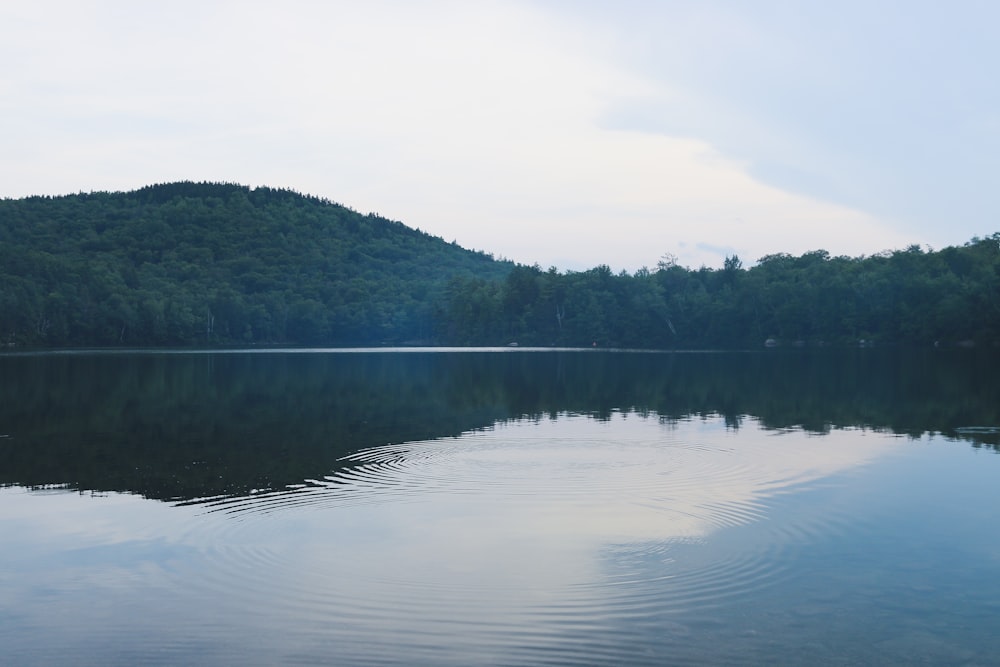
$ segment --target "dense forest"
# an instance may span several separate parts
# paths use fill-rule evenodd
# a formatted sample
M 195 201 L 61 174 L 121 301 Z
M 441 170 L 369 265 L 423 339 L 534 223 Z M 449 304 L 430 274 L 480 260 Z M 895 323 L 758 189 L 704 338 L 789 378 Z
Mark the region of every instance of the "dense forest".
M 363 215 L 331 202 L 289 191 L 224 184 L 186 182 L 151 186 L 129 193 L 96 193 L 0 201 L 0 337 L 7 345 L 82 346 L 128 345 L 133 346 L 252 344 L 349 345 L 430 342 L 435 334 L 435 306 L 441 302 L 449 278 L 464 275 L 502 281 L 511 265 L 375 215 Z
M 604 265 L 580 273 L 503 262 L 373 214 L 364 215 L 325 200 L 290 191 L 225 184 L 185 182 L 150 186 L 136 191 L 0 200 L 0 342 L 7 346 L 379 345 L 404 344 L 588 346 L 650 348 L 742 348 L 766 345 L 855 345 L 859 344 L 988 345 L 1000 343 L 1000 233 L 934 252 L 915 246 L 865 257 L 833 257 L 824 251 L 766 256 L 748 269 L 735 255 L 720 269 L 682 267 L 667 256 L 653 269 L 616 273 Z
M 449 341 L 468 344 L 495 343 L 502 339 L 540 345 L 590 345 L 641 348 L 745 348 L 766 345 L 858 345 L 888 344 L 969 346 L 1000 343 L 1000 233 L 987 239 L 975 239 L 964 245 L 930 253 L 917 246 L 862 258 L 832 257 L 822 249 L 795 257 L 785 254 L 768 255 L 746 270 L 737 256 L 727 258 L 723 269 L 686 269 L 666 259 L 653 270 L 614 274 L 607 266 L 565 275 L 532 267 L 516 266 L 503 282 L 456 276 L 449 287 L 444 336 Z

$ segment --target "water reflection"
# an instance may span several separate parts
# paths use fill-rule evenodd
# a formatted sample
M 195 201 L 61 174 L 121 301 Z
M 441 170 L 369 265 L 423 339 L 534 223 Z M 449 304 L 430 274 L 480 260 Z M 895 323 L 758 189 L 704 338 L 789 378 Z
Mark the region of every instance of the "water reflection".
M 720 607 L 747 601 L 781 579 L 794 545 L 835 532 L 845 519 L 832 507 L 819 517 L 765 526 L 772 505 L 784 494 L 807 492 L 815 483 L 899 448 L 901 441 L 847 430 L 821 439 L 763 430 L 750 421 L 737 433 L 718 418 L 669 422 L 614 412 L 603 419 L 579 415 L 515 421 L 456 437 L 372 448 L 348 456 L 350 466 L 291 491 L 203 501 L 152 511 L 133 497 L 115 494 L 74 503 L 66 494 L 25 497 L 21 506 L 4 495 L 0 520 L 24 544 L 7 566 L 28 582 L 44 577 L 63 605 L 86 604 L 72 592 L 83 590 L 113 602 L 98 633 L 119 643 L 131 623 L 122 610 L 135 607 L 138 595 L 155 595 L 169 618 L 179 607 L 225 620 L 222 630 L 193 632 L 211 645 L 215 632 L 259 631 L 265 618 L 296 638 L 295 643 L 271 639 L 267 646 L 276 662 L 300 653 L 311 661 L 325 652 L 316 642 L 334 643 L 341 658 L 352 665 L 404 654 L 421 664 L 503 662 L 513 649 L 534 657 L 554 650 L 561 661 L 581 664 L 623 656 L 623 635 L 636 632 L 627 619 L 642 618 L 681 637 Z M 765 524 L 733 545 L 712 537 L 754 523 Z M 15 594 L 24 610 L 37 609 L 24 590 Z M 80 642 L 78 626 L 64 643 Z M 149 643 L 150 628 L 137 631 Z
M 589 353 L 67 355 L 0 358 L 5 380 L 0 398 L 0 480 L 13 487 L 0 490 L 0 644 L 16 664 L 779 664 L 898 664 L 990 661 L 1000 648 L 992 626 L 1000 596 L 1000 533 L 992 529 L 1000 458 L 927 432 L 947 431 L 957 438 L 988 437 L 991 433 L 957 426 L 998 424 L 999 395 L 983 356 L 658 355 Z M 38 490 L 56 484 L 79 493 Z
M 0 524 L 7 541 L 0 555 L 0 586 L 9 602 L 0 640 L 19 663 L 160 664 L 546 664 L 842 664 L 843 648 L 821 646 L 826 633 L 872 639 L 863 649 L 847 642 L 857 662 L 910 665 L 917 656 L 964 655 L 974 663 L 996 648 L 989 614 L 1000 570 L 1000 534 L 981 530 L 995 496 L 995 466 L 976 465 L 971 448 L 951 449 L 937 438 L 910 440 L 860 429 L 836 430 L 821 438 L 799 430 L 769 431 L 750 418 L 736 431 L 721 417 L 672 421 L 616 411 L 604 418 L 569 414 L 513 421 L 456 437 L 377 447 L 348 455 L 349 466 L 293 491 L 169 504 L 113 493 L 99 496 L 0 490 Z M 964 620 L 960 641 L 947 619 L 958 610 Z M 944 493 L 931 496 L 918 490 L 932 485 Z
M 617 412 L 654 413 L 664 420 L 720 415 L 734 429 L 748 416 L 770 429 L 801 428 L 818 433 L 857 425 L 916 436 L 939 431 L 980 445 L 997 446 L 995 433 L 957 428 L 1000 425 L 1000 383 L 996 383 L 997 356 L 973 351 L 905 353 L 864 350 L 823 354 L 660 354 L 595 352 L 441 353 L 87 354 L 0 356 L 0 452 L 0 484 L 61 485 L 75 489 L 130 492 L 165 500 L 247 495 L 256 490 L 278 490 L 355 465 L 346 456 L 366 448 L 453 436 L 515 418 L 577 413 L 606 419 Z
M 469 620 L 511 605 L 524 612 L 524 593 L 530 590 L 532 614 L 553 614 L 545 600 L 567 607 L 562 614 L 590 619 L 598 606 L 616 614 L 634 613 L 648 601 L 640 592 L 657 581 L 659 611 L 692 610 L 758 589 L 783 565 L 775 552 L 814 533 L 829 534 L 844 518 L 831 511 L 812 521 L 786 524 L 750 549 L 745 542 L 736 553 L 704 548 L 708 538 L 720 531 L 765 519 L 776 496 L 803 492 L 819 481 L 874 460 L 900 446 L 900 441 L 855 431 L 834 433 L 827 441 L 769 433 L 750 423 L 741 434 L 727 429 L 720 418 L 665 425 L 655 419 L 614 413 L 607 421 L 564 415 L 552 420 L 518 422 L 461 437 L 367 450 L 351 457 L 359 466 L 322 478 L 295 492 L 215 501 L 206 506 L 229 517 L 293 515 L 300 529 L 308 525 L 295 544 L 320 540 L 323 548 L 307 549 L 288 566 L 298 576 L 336 571 L 338 602 L 349 596 L 351 607 L 376 604 L 384 610 L 404 609 L 414 601 L 401 598 L 446 598 L 448 612 Z M 318 585 L 307 575 L 297 596 Z M 348 540 L 331 539 L 343 530 L 351 533 Z M 227 541 L 241 528 L 227 530 Z M 650 576 L 649 560 L 658 564 Z M 365 557 L 358 560 L 359 540 Z M 666 604 L 661 593 L 671 590 Z
M 560 541 L 591 534 L 616 542 L 700 538 L 718 528 L 743 524 L 763 515 L 766 499 L 871 461 L 899 444 L 891 438 L 866 438 L 864 431 L 837 432 L 826 438 L 803 438 L 801 433 L 762 430 L 754 420 L 739 434 L 718 418 L 663 422 L 654 415 L 640 417 L 632 413 L 615 413 L 601 420 L 579 415 L 564 415 L 538 420 L 511 421 L 458 437 L 369 448 L 344 457 L 342 469 L 283 491 L 192 501 L 218 513 L 269 512 L 292 508 L 381 504 L 445 495 L 450 503 L 460 496 L 462 505 L 482 501 L 486 507 L 502 508 L 504 518 L 521 524 L 543 522 L 550 524 L 537 533 L 559 536 Z M 525 504 L 531 513 L 522 517 L 511 512 Z

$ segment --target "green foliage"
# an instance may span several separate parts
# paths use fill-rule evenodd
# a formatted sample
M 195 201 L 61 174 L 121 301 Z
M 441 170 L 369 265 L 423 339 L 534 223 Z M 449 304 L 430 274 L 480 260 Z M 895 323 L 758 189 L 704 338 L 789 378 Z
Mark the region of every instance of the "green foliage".
M 361 214 L 327 201 L 289 191 L 224 184 L 182 182 L 147 187 L 130 193 L 97 193 L 0 201 L 0 340 L 5 344 L 55 346 L 107 345 L 306 344 L 341 345 L 432 342 L 434 305 L 442 300 L 450 277 L 502 280 L 512 266 L 377 216 Z
M 825 251 L 768 255 L 746 269 L 738 256 L 727 257 L 721 270 L 683 268 L 668 254 L 652 270 L 615 274 L 606 265 L 568 274 L 500 261 L 375 215 L 363 215 L 331 202 L 291 191 L 226 184 L 182 182 L 150 186 L 130 193 L 97 193 L 0 201 L 0 344 L 47 346 L 164 346 L 272 344 L 343 345 L 409 344 L 591 346 L 646 348 L 758 348 L 767 338 L 786 345 L 856 345 L 860 340 L 904 344 L 995 344 L 1000 342 L 1000 234 L 930 253 L 917 246 L 864 258 L 832 257 Z
M 672 259 L 660 262 L 655 273 L 643 268 L 634 275 L 612 273 L 606 265 L 581 273 L 541 273 L 537 267 L 516 267 L 503 282 L 453 283 L 448 291 L 444 330 L 447 341 L 460 344 L 496 344 L 508 341 L 545 345 L 657 348 L 757 348 L 769 339 L 785 345 L 855 345 L 864 342 L 923 345 L 1000 344 L 1000 234 L 936 252 L 923 252 L 918 246 L 866 258 L 833 257 L 821 249 L 796 257 L 786 254 L 769 255 L 747 270 L 737 256 L 727 257 L 722 270 L 680 268 Z M 469 302 L 479 304 L 471 316 Z

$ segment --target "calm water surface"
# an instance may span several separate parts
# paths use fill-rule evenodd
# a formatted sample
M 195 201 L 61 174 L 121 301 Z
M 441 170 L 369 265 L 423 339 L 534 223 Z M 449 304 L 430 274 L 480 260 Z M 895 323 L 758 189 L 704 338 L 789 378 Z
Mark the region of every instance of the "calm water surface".
M 906 353 L 872 350 L 831 353 L 658 354 L 626 352 L 497 350 L 452 352 L 81 353 L 2 356 L 0 362 L 0 641 L 6 665 L 246 664 L 641 664 L 1000 665 L 1000 531 L 998 527 L 1000 391 L 995 356 L 977 352 Z

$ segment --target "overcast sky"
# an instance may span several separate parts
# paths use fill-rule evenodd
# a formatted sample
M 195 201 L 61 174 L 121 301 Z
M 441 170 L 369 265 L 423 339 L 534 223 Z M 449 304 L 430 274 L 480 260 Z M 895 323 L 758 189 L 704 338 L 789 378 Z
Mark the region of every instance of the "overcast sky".
M 765 254 L 825 249 L 835 255 L 867 255 L 916 243 L 938 248 L 1000 231 L 1000 77 L 1000 3 L 992 1 L 669 1 L 596 0 L 268 2 L 7 1 L 0 16 L 0 197 L 126 189 L 175 180 L 207 180 L 290 188 L 384 215 L 459 244 L 529 264 L 579 271 L 602 263 L 632 272 L 671 253 L 683 265 L 719 267 L 726 255 L 738 254 L 748 266 Z

